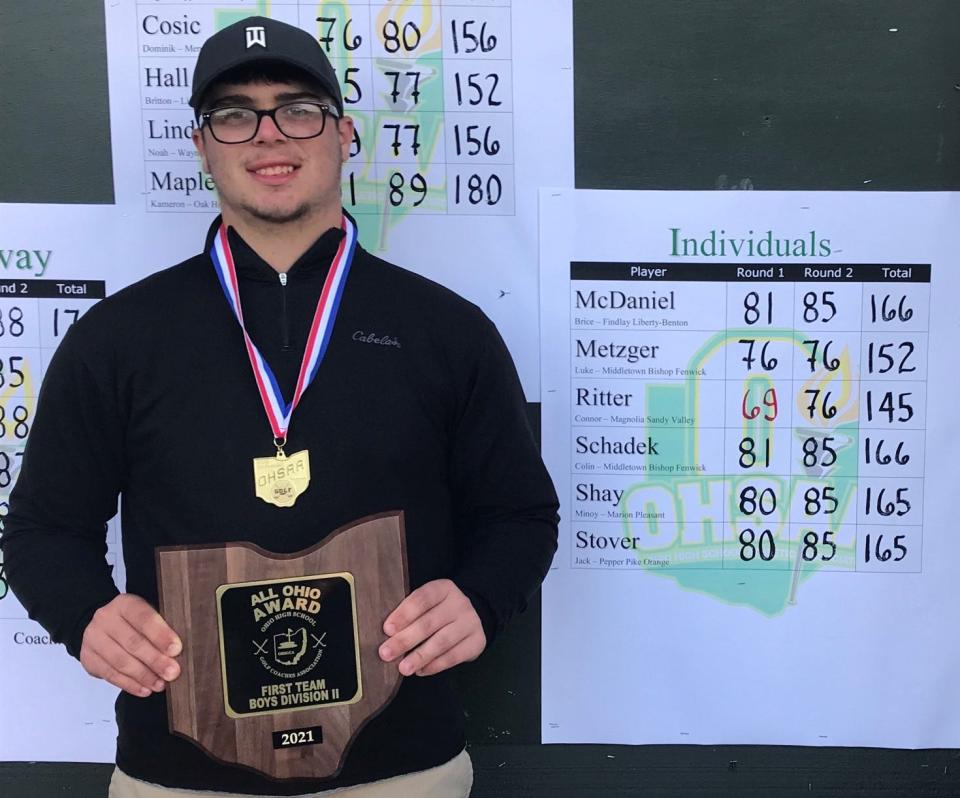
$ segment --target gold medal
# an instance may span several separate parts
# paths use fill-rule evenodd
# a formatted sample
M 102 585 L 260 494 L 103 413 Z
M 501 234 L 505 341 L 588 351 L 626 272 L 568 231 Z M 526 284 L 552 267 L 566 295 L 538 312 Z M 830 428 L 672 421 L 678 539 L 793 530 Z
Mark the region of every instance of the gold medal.
M 292 507 L 297 499 L 309 487 L 310 477 L 309 452 L 305 450 L 287 456 L 279 446 L 276 456 L 253 458 L 253 464 L 256 496 L 269 503 L 279 507 Z

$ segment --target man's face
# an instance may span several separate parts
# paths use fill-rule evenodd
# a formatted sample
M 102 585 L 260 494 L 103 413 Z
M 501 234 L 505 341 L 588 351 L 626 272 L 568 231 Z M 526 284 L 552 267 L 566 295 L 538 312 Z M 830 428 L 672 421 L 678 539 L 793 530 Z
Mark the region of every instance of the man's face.
M 214 179 L 223 211 L 246 219 L 281 223 L 294 221 L 335 208 L 339 211 L 341 203 L 340 192 L 341 164 L 347 160 L 353 136 L 353 121 L 347 116 L 338 121 L 328 114 L 323 133 L 312 139 L 292 139 L 285 136 L 269 117 L 263 117 L 256 135 L 251 141 L 237 144 L 220 143 L 204 128 L 193 131 L 193 139 L 202 159 L 203 167 Z M 300 100 L 322 101 L 305 83 L 270 83 L 225 84 L 219 87 L 206 105 L 208 109 L 224 107 L 245 107 L 261 110 Z

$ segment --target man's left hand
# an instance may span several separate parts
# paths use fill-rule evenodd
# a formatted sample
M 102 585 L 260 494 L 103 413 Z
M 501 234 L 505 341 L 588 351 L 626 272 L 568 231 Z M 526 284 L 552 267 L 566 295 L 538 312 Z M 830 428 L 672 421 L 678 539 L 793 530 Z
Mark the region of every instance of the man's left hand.
M 479 618 L 471 602 L 453 582 L 446 578 L 429 582 L 412 592 L 386 619 L 383 628 L 388 637 L 379 650 L 382 660 L 391 662 L 401 657 L 398 669 L 402 675 L 429 676 L 477 658 L 484 649 L 487 641 Z

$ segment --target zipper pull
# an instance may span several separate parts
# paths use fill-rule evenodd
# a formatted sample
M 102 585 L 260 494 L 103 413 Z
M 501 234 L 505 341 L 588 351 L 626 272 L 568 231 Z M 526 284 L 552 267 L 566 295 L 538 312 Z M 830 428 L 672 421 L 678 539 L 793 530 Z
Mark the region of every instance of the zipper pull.
M 288 281 L 288 275 L 284 272 L 279 272 L 278 275 L 281 287 L 281 312 L 280 317 L 282 344 L 282 350 L 287 352 L 290 348 L 290 337 L 289 324 L 287 316 L 287 305 L 286 288 Z

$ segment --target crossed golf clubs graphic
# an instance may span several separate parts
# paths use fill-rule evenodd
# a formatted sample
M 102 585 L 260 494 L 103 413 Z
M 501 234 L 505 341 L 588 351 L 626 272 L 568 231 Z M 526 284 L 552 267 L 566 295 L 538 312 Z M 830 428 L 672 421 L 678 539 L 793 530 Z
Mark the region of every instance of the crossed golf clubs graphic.
M 267 647 L 268 639 L 266 639 L 261 642 L 252 641 L 255 647 L 254 656 L 267 655 Z M 310 635 L 314 643 L 312 647 L 315 649 L 319 647 L 326 647 L 324 640 L 326 636 L 326 631 L 318 637 L 312 633 Z

